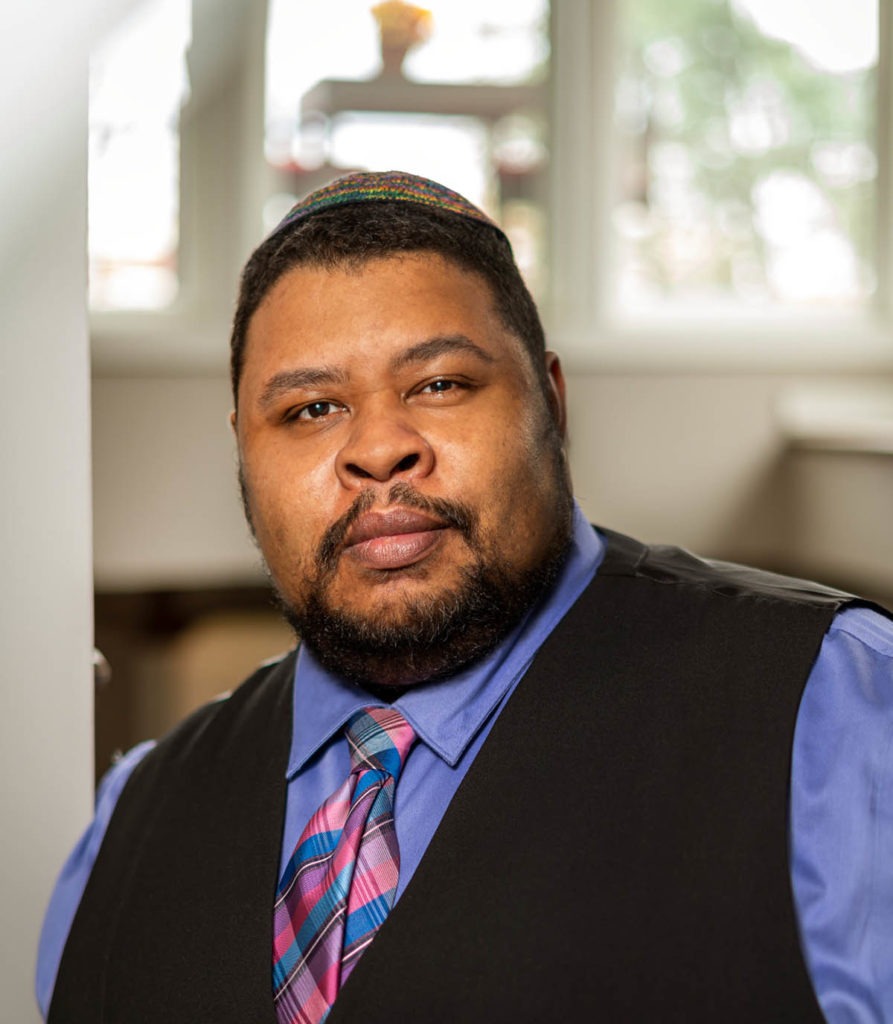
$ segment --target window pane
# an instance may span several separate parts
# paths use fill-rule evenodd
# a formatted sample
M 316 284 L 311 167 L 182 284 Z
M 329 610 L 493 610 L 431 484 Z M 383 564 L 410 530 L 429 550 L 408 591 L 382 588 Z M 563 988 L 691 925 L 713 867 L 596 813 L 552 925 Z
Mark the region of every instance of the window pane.
M 266 155 L 276 174 L 277 190 L 263 213 L 268 230 L 298 197 L 334 178 L 355 169 L 402 169 L 439 180 L 485 208 L 507 230 L 532 289 L 541 292 L 545 285 L 546 108 L 549 49 L 547 0 L 430 0 L 426 10 L 398 0 L 333 0 L 328 5 L 307 5 L 297 0 L 271 0 L 267 42 Z
M 613 290 L 621 314 L 797 308 L 803 309 L 860 308 L 875 290 L 877 0 L 624 0 L 621 65 L 614 107 L 620 157 L 613 225 L 618 279 Z
M 179 230 L 179 111 L 188 89 L 184 57 L 189 42 L 191 9 L 190 0 L 146 0 L 91 55 L 90 77 L 88 206 L 89 216 L 90 305 L 95 309 L 156 309 L 168 306 L 177 293 L 177 253 Z

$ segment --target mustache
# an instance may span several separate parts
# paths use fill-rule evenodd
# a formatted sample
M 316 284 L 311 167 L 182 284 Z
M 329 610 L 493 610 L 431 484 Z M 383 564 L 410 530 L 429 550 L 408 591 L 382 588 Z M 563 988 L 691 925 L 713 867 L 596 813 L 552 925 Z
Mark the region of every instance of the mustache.
M 416 509 L 441 520 L 445 525 L 457 529 L 471 546 L 475 546 L 478 520 L 475 511 L 463 502 L 426 497 L 420 494 L 405 482 L 398 482 L 391 487 L 387 495 L 387 504 Z M 374 505 L 379 495 L 371 489 L 361 493 L 348 510 L 326 530 L 317 548 L 315 559 L 316 570 L 320 579 L 329 575 L 334 571 L 344 547 L 345 538 L 352 524 Z

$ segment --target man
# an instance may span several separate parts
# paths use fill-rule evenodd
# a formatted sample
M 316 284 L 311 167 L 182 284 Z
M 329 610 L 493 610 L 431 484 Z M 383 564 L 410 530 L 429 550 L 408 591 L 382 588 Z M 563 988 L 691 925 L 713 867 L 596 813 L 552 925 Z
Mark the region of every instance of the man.
M 502 232 L 465 199 L 425 179 L 392 173 L 351 175 L 300 203 L 246 264 L 232 336 L 233 413 L 246 514 L 301 648 L 259 671 L 229 698 L 202 709 L 158 744 L 139 747 L 113 769 L 99 794 L 96 819 L 64 869 L 44 926 L 37 994 L 51 1021 L 357 1021 L 816 1021 L 893 1020 L 890 737 L 893 720 L 893 622 L 836 592 L 591 530 L 573 503 L 564 455 L 564 381 Z

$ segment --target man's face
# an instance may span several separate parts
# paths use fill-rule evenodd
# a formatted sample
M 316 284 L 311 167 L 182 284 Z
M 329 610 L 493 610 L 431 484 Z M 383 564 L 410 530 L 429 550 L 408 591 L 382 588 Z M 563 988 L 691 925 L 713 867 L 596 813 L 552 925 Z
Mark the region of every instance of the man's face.
M 376 259 L 354 269 L 295 268 L 284 275 L 262 301 L 249 326 L 235 421 L 246 504 L 255 534 L 276 587 L 297 628 L 325 661 L 326 649 L 360 643 L 360 668 L 332 663 L 348 675 L 386 683 L 408 683 L 450 671 L 494 645 L 524 610 L 516 607 L 481 648 L 466 652 L 461 645 L 492 604 L 529 604 L 563 554 L 569 530 L 570 498 L 559 445 L 563 421 L 563 384 L 556 357 L 547 356 L 548 396 L 544 394 L 522 345 L 502 324 L 485 281 L 432 254 Z M 470 600 L 468 593 L 489 577 L 497 588 Z M 366 656 L 356 632 L 381 649 Z M 430 660 L 423 651 L 438 644 L 446 649 Z M 352 640 L 330 625 L 347 622 Z M 460 618 L 443 632 L 448 617 Z M 411 650 L 398 653 L 404 638 Z

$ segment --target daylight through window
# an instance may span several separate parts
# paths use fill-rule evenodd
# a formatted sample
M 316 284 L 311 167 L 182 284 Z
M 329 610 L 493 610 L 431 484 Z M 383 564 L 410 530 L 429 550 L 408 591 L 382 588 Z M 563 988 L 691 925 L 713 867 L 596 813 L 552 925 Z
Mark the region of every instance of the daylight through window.
M 622 53 L 614 100 L 619 159 L 612 219 L 615 285 L 611 290 L 621 316 L 740 310 L 857 309 L 869 302 L 876 288 L 878 8 L 876 0 L 625 0 L 620 4 Z

